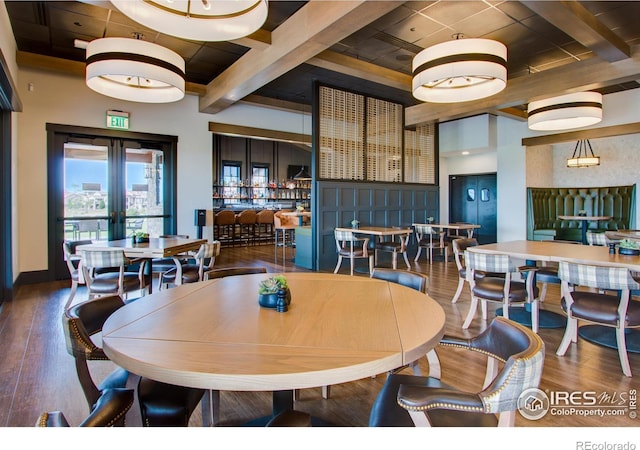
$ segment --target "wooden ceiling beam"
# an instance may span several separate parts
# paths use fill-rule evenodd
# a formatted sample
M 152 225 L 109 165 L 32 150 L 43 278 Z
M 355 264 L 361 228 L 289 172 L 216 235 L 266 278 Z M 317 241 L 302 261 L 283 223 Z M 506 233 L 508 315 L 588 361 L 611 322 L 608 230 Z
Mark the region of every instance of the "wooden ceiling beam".
M 340 53 L 329 50 L 325 50 L 314 57 L 305 62 L 309 64 L 336 72 L 368 80 L 386 86 L 410 92 L 412 88 L 412 76 L 351 57 Z
M 634 80 L 640 79 L 640 46 L 634 46 L 632 50 L 632 57 L 615 63 L 610 63 L 597 58 L 593 58 L 565 65 L 544 71 L 508 80 L 506 88 L 501 92 L 492 96 L 477 101 L 445 104 L 427 103 L 409 107 L 405 111 L 405 126 L 414 126 L 422 124 L 455 119 L 481 114 L 493 109 L 501 109 L 529 103 L 530 101 L 563 94 L 597 89 Z
M 537 1 L 522 1 L 520 2 L 547 21 L 566 33 L 578 42 L 588 48 L 605 61 L 613 62 L 628 58 L 631 54 L 630 48 L 625 41 L 608 28 L 595 16 L 577 1 Z
M 272 44 L 264 49 L 251 49 L 207 86 L 207 93 L 200 98 L 200 112 L 217 113 L 303 63 L 351 34 L 355 31 L 379 18 L 399 6 L 398 2 L 390 1 L 378 1 L 374 2 L 359 0 L 355 1 L 323 2 L 310 1 L 271 33 Z

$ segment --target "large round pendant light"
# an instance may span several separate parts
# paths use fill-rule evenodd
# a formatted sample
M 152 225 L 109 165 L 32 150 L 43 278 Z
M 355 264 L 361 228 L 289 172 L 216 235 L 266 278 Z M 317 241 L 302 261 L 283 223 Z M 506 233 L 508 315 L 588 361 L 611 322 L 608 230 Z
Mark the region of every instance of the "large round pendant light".
M 95 91 L 107 96 L 124 100 L 149 103 L 164 103 L 178 101 L 184 97 L 185 82 L 184 78 L 185 68 L 185 62 L 177 53 L 158 45 L 137 39 L 119 38 L 105 38 L 92 41 L 86 47 L 86 84 Z
M 602 120 L 602 95 L 595 92 L 579 92 L 531 102 L 528 105 L 528 127 L 533 130 L 541 131 L 562 130 L 584 127 L 598 123 Z
M 268 12 L 268 0 L 111 0 L 112 4 L 124 14 L 140 24 L 159 32 L 181 38 L 202 41 L 224 41 L 236 39 L 249 35 L 259 29 L 265 22 Z
M 424 101 L 438 103 L 449 103 L 469 101 L 483 98 L 496 94 L 505 88 L 507 77 L 507 49 L 505 45 L 496 41 L 484 39 L 457 39 L 435 45 L 424 50 L 417 54 L 413 60 L 413 81 L 412 86 L 414 98 Z

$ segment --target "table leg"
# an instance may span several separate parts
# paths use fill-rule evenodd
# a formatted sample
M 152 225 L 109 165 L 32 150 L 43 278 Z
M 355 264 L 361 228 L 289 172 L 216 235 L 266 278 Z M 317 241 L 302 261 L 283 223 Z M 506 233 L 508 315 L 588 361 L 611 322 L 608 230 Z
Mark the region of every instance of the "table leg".
M 585 245 L 587 244 L 586 232 L 588 227 L 588 221 L 586 220 L 582 220 L 582 244 Z

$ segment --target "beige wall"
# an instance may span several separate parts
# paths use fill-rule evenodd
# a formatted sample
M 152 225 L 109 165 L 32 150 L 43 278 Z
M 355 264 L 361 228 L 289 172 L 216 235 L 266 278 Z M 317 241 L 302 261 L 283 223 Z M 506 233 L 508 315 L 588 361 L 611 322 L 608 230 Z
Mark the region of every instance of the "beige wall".
M 198 97 L 188 95 L 181 101 L 163 105 L 125 102 L 100 95 L 87 88 L 82 78 L 20 68 L 19 91 L 25 110 L 18 115 L 17 196 L 17 233 L 18 273 L 48 269 L 47 254 L 41 250 L 47 248 L 47 211 L 46 124 L 51 123 L 100 128 L 104 128 L 106 111 L 112 109 L 130 112 L 131 131 L 178 136 L 178 233 L 194 235 L 193 214 L 194 209 L 211 209 L 212 161 L 212 136 L 208 129 L 208 122 L 213 121 L 278 129 L 289 127 L 283 131 L 302 132 L 304 118 L 300 115 L 243 106 L 233 107 L 220 114 L 203 114 L 198 112 Z M 32 91 L 27 90 L 30 83 L 34 86 Z

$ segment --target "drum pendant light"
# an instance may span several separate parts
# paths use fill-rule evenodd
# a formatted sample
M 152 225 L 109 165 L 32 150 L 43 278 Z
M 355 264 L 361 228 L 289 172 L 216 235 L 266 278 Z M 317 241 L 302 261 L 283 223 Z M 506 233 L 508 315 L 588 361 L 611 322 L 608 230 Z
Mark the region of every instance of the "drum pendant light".
M 90 42 L 86 49 L 86 85 L 97 92 L 110 97 L 136 102 L 153 103 L 165 103 L 177 101 L 184 97 L 185 83 L 185 62 L 177 53 L 158 45 L 138 39 L 120 38 L 102 38 Z
M 159 32 L 180 38 L 201 41 L 224 41 L 237 39 L 248 35 L 258 30 L 265 22 L 268 12 L 268 0 L 110 0 L 119 11 L 140 24 Z
M 595 156 L 589 140 L 586 140 L 579 140 L 576 144 L 572 157 L 567 160 L 567 167 L 574 168 L 580 168 L 600 165 L 600 156 Z
M 599 123 L 602 119 L 602 95 L 595 92 L 578 92 L 559 96 L 537 101 L 530 102 L 527 109 L 528 113 L 528 127 L 533 130 L 544 131 L 564 130 L 583 127 Z
M 412 88 L 414 97 L 422 101 L 438 103 L 449 103 L 469 101 L 484 98 L 495 94 L 505 89 L 507 77 L 507 49 L 505 45 L 496 41 L 485 39 L 461 39 L 461 34 L 456 34 L 454 40 L 435 45 L 422 51 L 415 56 L 412 67 L 413 75 Z

